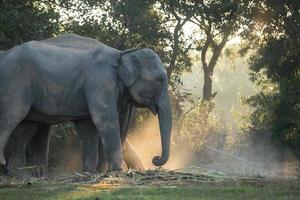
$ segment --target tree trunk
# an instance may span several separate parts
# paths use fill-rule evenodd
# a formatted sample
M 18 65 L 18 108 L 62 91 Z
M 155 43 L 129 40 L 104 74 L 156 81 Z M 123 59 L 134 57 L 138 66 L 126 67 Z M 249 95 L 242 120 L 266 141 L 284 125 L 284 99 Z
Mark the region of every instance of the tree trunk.
M 206 59 L 206 51 L 207 51 L 209 44 L 207 40 L 206 45 L 204 48 L 201 54 L 202 64 L 202 66 L 204 74 L 204 78 L 203 95 L 203 101 L 209 101 L 213 99 L 216 95 L 217 94 L 216 92 L 212 93 L 212 81 L 214 69 L 217 63 L 217 61 L 220 56 L 221 52 L 225 45 L 228 37 L 229 36 L 225 35 L 222 41 L 218 46 L 214 48 L 212 57 L 211 58 L 209 62 L 209 64 L 207 64 Z
M 203 94 L 203 101 L 209 101 L 213 98 L 212 89 L 212 82 L 213 72 L 208 69 L 204 69 L 204 77 Z

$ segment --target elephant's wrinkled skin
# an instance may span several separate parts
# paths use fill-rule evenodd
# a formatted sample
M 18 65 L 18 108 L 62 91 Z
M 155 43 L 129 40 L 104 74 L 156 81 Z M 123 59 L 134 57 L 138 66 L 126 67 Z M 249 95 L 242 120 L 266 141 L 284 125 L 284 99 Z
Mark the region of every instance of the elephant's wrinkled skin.
M 91 121 L 98 131 L 84 141 L 90 146 L 88 161 L 84 164 L 91 168 L 96 167 L 94 164 L 97 159 L 98 138 L 100 138 L 111 171 L 120 170 L 123 156 L 119 124 L 118 105 L 121 96 L 127 91 L 129 100 L 135 105 L 146 107 L 158 114 L 162 141 L 162 155 L 154 157 L 153 163 L 159 166 L 165 164 L 169 157 L 171 125 L 171 110 L 168 95 L 166 73 L 158 56 L 150 49 L 131 50 L 123 52 L 105 45 L 93 39 L 70 34 L 41 41 L 32 41 L 15 47 L 5 52 L 0 61 L 0 164 L 5 165 L 4 149 L 12 132 L 23 120 L 27 120 L 45 123 L 56 123 L 71 120 L 80 122 Z

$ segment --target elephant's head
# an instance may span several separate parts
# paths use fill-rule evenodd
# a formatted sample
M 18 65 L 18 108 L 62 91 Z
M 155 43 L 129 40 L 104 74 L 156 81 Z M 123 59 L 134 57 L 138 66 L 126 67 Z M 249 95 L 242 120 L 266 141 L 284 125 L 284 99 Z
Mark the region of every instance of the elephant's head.
M 145 49 L 127 50 L 121 54 L 120 62 L 119 75 L 120 78 L 123 82 L 129 94 L 131 100 L 134 105 L 140 107 L 148 107 L 154 114 L 158 113 L 162 147 L 162 152 L 161 156 L 155 156 L 152 161 L 155 166 L 160 166 L 166 163 L 169 159 L 170 145 L 170 139 L 172 123 L 172 115 L 168 92 L 167 74 L 158 55 L 150 49 L 144 48 Z

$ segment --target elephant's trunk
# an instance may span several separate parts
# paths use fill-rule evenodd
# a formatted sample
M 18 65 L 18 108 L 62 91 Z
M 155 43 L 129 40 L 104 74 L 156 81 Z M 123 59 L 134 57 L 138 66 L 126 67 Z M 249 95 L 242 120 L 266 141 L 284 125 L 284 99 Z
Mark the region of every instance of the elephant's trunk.
M 161 156 L 155 156 L 152 161 L 154 165 L 158 166 L 162 166 L 163 165 L 167 162 L 169 158 L 170 148 L 170 140 L 172 124 L 172 114 L 171 107 L 169 99 L 167 84 L 162 92 L 156 103 L 158 114 L 160 130 L 161 138 L 162 149 L 162 153 Z

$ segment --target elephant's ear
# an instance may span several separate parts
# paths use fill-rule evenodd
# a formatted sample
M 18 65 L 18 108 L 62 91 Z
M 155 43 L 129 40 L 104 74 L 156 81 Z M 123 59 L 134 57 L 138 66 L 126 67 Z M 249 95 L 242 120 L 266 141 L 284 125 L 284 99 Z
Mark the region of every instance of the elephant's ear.
M 128 54 L 121 55 L 119 72 L 119 76 L 122 81 L 123 81 L 126 87 L 130 87 L 138 77 L 140 73 L 141 67 L 141 62 L 137 55 L 136 55 L 132 53 L 128 53 Z

